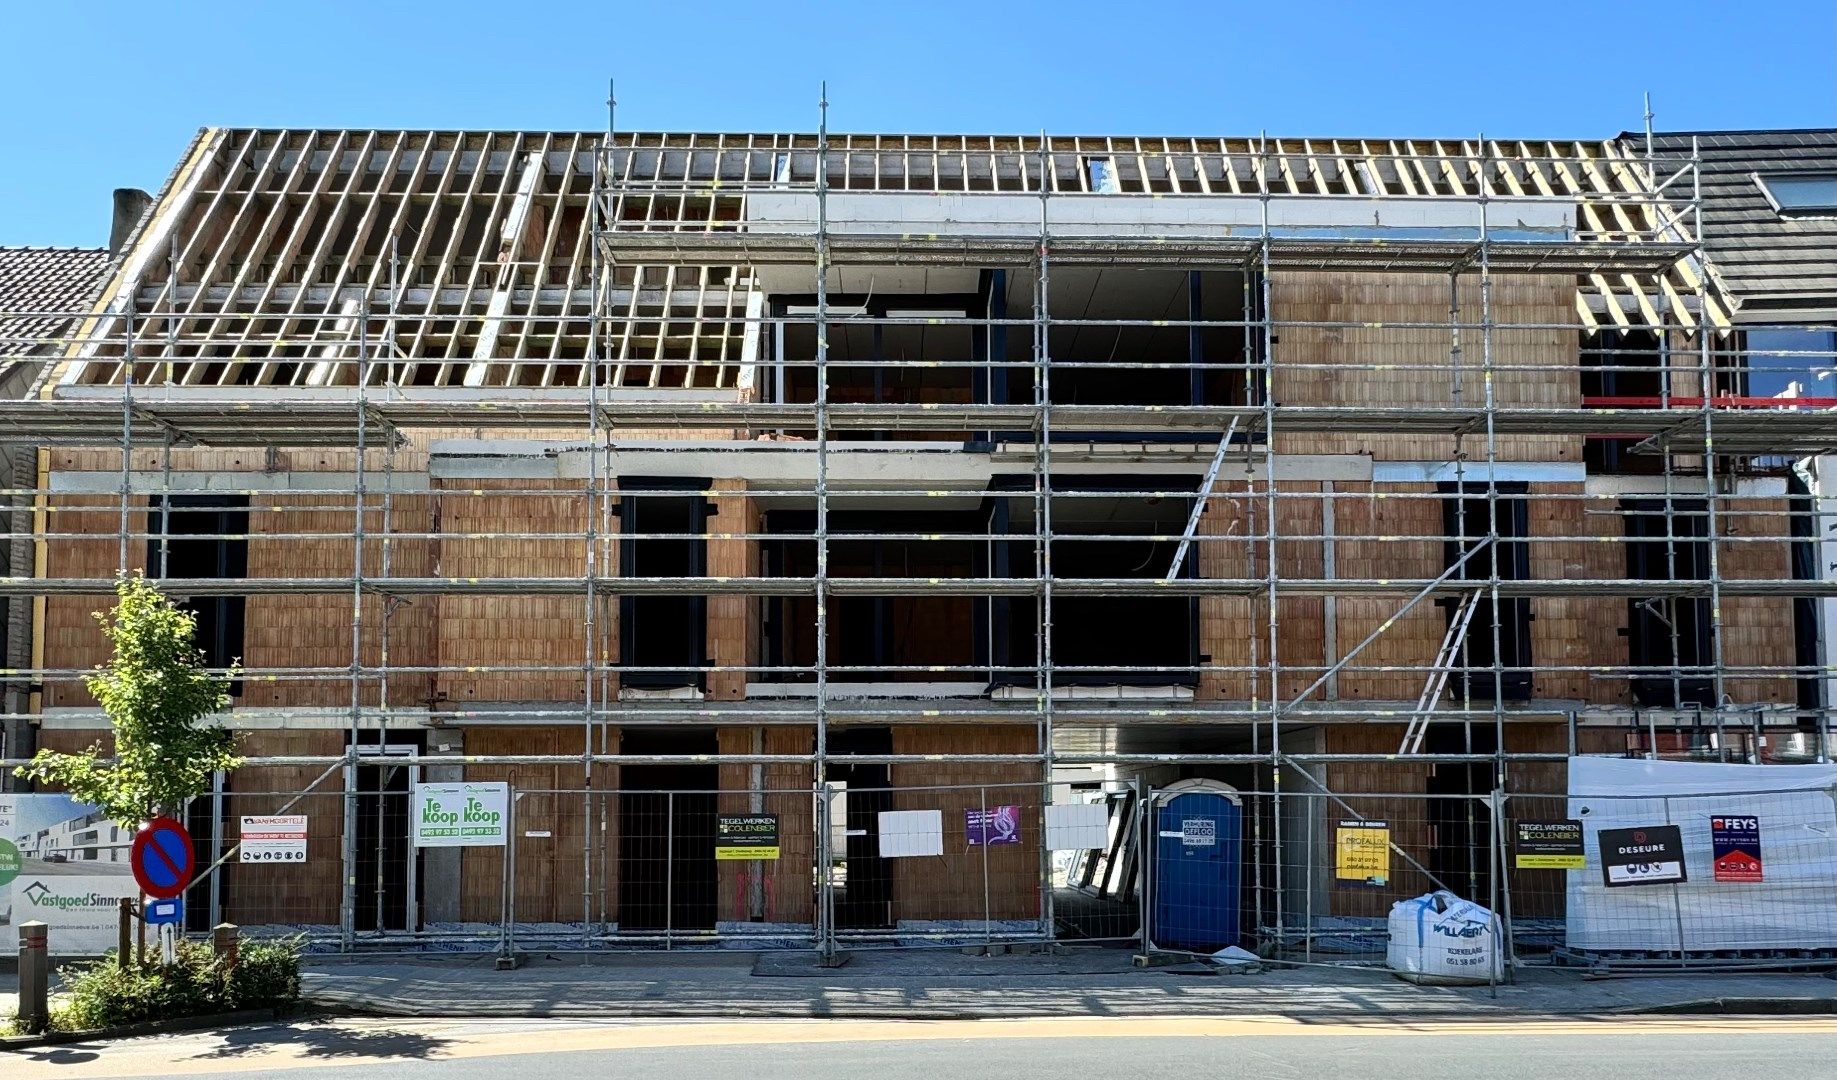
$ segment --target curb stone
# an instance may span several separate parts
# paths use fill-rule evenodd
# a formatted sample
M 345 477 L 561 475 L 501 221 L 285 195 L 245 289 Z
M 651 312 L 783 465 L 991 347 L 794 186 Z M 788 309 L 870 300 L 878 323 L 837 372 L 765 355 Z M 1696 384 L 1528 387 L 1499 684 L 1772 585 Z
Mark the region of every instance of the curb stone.
M 297 1014 L 297 1009 L 271 1009 L 244 1010 L 162 1020 L 143 1021 L 114 1027 L 70 1032 L 54 1031 L 36 1035 L 0 1036 L 0 1051 L 16 1051 L 46 1046 L 119 1039 L 193 1031 L 219 1027 L 241 1026 L 273 1020 L 283 1016 Z

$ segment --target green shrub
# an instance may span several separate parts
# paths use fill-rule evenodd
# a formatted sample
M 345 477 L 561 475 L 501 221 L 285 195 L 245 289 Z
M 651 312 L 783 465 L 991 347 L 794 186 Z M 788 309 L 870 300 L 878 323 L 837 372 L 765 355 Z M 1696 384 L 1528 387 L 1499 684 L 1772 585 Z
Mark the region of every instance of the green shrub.
M 240 946 L 239 962 L 229 978 L 228 995 L 235 1008 L 285 1007 L 297 1003 L 300 995 L 300 943 L 296 938 L 245 943 Z
M 180 941 L 175 962 L 170 967 L 132 962 L 124 971 L 113 956 L 63 969 L 65 1001 L 54 1018 L 54 1027 L 65 1030 L 84 1030 L 245 1009 L 287 1007 L 299 1001 L 299 942 L 292 940 L 244 943 L 237 967 L 226 972 L 207 943 Z

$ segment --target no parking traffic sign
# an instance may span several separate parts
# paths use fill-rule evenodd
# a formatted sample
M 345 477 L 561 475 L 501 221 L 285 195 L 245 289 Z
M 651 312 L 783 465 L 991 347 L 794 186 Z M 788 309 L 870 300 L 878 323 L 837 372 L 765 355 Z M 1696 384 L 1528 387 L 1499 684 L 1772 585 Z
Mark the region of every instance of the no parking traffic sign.
M 194 868 L 195 858 L 191 838 L 182 824 L 170 818 L 158 817 L 143 825 L 134 839 L 130 853 L 130 864 L 135 880 L 146 895 L 159 899 L 171 899 L 181 895 L 189 883 Z

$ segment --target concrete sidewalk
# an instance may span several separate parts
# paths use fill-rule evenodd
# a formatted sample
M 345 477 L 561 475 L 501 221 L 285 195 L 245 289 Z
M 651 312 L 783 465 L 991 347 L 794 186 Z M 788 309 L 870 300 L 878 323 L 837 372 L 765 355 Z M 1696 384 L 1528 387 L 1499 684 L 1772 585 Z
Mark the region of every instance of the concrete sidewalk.
M 842 969 L 817 969 L 806 954 L 713 953 L 603 957 L 591 959 L 536 958 L 518 971 L 496 971 L 490 958 L 447 957 L 436 960 L 311 962 L 303 981 L 309 1003 L 336 1010 L 395 1016 L 670 1018 L 794 1018 L 961 1019 L 1087 1016 L 1279 1015 L 1294 1018 L 1436 1018 L 1593 1015 L 1636 1012 L 1691 1011 L 1837 1013 L 1837 982 L 1815 975 L 1751 975 L 1585 979 L 1576 970 L 1531 970 L 1494 992 L 1486 987 L 1418 987 L 1380 972 L 1316 968 L 1271 969 L 1248 974 L 1218 974 L 1199 967 L 1135 969 L 1126 951 L 1079 950 L 1060 956 L 966 956 L 956 953 L 856 953 Z

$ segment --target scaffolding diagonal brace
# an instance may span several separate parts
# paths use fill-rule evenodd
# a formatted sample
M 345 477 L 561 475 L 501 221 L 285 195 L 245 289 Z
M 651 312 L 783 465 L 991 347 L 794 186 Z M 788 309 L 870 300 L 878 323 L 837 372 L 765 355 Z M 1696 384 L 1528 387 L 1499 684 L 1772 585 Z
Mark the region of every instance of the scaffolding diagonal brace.
M 1492 538 L 1483 538 L 1439 575 L 1425 585 L 1388 618 L 1323 673 L 1284 707 L 1284 711 L 1295 707 L 1317 690 L 1394 625 L 1397 620 L 1459 572 L 1472 557 L 1490 546 Z

